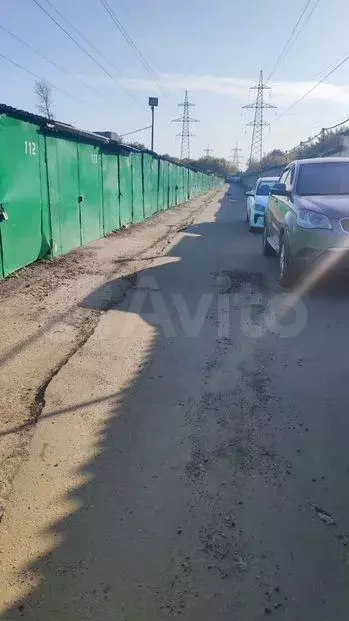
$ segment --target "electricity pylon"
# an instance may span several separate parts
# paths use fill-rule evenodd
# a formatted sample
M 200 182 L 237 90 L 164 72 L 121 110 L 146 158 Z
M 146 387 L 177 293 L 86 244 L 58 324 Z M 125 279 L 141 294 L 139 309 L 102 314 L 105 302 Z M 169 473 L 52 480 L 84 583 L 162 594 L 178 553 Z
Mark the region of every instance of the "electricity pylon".
M 254 109 L 254 120 L 246 125 L 253 126 L 253 128 L 250 155 L 250 161 L 255 160 L 259 162 L 262 158 L 263 152 L 263 128 L 270 125 L 263 120 L 263 113 L 264 109 L 271 109 L 277 107 L 264 101 L 264 90 L 270 90 L 270 87 L 263 83 L 263 72 L 261 69 L 258 85 L 254 85 L 250 90 L 256 90 L 256 98 L 255 103 L 243 106 L 243 109 Z
M 236 146 L 232 150 L 232 165 L 236 170 L 240 170 L 240 157 L 239 152 L 240 154 L 241 150 L 238 146 L 238 142 L 236 142 Z
M 209 158 L 212 153 L 213 155 L 213 150 L 210 146 L 209 144 L 206 149 L 203 150 L 204 156 L 204 157 Z
M 188 97 L 188 92 L 189 91 L 185 90 L 185 97 L 183 103 L 178 104 L 179 107 L 183 107 L 183 113 L 182 117 L 177 118 L 172 121 L 174 122 L 182 124 L 182 128 L 181 132 L 176 135 L 181 137 L 181 150 L 180 159 L 190 159 L 190 138 L 195 135 L 190 132 L 190 124 L 200 122 L 196 119 L 191 118 L 189 112 L 189 108 L 194 106 L 195 104 L 189 102 Z

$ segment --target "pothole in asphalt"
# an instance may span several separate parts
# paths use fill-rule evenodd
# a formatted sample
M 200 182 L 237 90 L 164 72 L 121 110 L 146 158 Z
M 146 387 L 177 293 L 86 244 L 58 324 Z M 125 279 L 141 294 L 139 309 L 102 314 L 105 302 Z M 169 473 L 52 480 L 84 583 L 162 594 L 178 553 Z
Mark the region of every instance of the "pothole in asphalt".
M 223 294 L 234 292 L 238 292 L 244 289 L 249 289 L 256 292 L 264 292 L 266 289 L 266 284 L 264 275 L 258 272 L 240 271 L 228 271 L 224 270 L 216 274 L 216 284 L 218 293 Z

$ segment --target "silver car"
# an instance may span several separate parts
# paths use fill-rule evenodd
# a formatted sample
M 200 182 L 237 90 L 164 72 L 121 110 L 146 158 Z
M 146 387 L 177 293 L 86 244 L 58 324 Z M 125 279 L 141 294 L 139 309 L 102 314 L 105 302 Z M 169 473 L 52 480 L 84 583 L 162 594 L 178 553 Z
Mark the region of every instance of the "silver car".
M 318 158 L 294 161 L 287 166 L 271 191 L 265 213 L 265 226 L 263 234 L 263 251 L 266 256 L 275 254 L 279 254 L 279 279 L 282 286 L 291 286 L 299 274 L 307 268 L 318 270 L 319 274 L 336 267 L 349 267 L 348 255 L 349 239 L 349 158 Z

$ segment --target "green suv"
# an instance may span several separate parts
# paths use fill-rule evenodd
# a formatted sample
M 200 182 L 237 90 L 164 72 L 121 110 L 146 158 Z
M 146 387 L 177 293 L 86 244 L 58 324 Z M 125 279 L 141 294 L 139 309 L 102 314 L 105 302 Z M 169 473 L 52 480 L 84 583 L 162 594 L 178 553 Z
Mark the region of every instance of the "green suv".
M 265 225 L 263 233 L 263 253 L 267 256 L 278 254 L 279 258 L 279 280 L 281 285 L 286 287 L 291 286 L 299 275 L 306 269 L 319 269 L 320 273 L 336 267 L 349 267 L 348 253 L 349 241 L 349 158 L 332 158 L 297 160 L 289 164 L 282 173 L 278 182 L 272 187 L 265 212 Z

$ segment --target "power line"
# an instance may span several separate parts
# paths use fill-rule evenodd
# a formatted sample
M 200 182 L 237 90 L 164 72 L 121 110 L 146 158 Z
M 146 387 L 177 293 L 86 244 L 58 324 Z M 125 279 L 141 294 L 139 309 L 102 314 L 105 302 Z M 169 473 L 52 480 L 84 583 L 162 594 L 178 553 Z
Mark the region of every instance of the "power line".
M 5 32 L 13 38 L 18 41 L 29 49 L 34 53 L 40 57 L 53 66 L 57 68 L 71 78 L 79 82 L 101 97 L 104 97 L 98 90 L 86 83 L 82 80 L 76 76 L 72 74 L 67 70 L 37 50 L 31 45 L 17 35 L 13 33 L 6 28 L 0 24 L 0 29 Z
M 159 82 L 160 78 L 148 62 L 142 53 L 136 45 L 116 15 L 114 11 L 110 6 L 107 0 L 100 0 L 102 5 L 109 15 L 118 30 L 139 58 L 143 66 L 152 79 L 157 85 L 160 90 L 164 93 L 164 90 Z
M 151 128 L 152 126 L 153 125 L 148 125 L 148 126 L 129 132 L 125 133 L 120 135 L 120 137 L 124 137 L 133 134 L 138 133 Z
M 320 80 L 307 91 L 297 100 L 280 115 L 277 120 L 279 120 L 297 105 L 300 103 L 310 94 L 321 84 L 331 75 L 344 64 L 349 60 L 349 54 L 343 58 L 341 60 L 336 66 L 326 73 L 324 77 Z
M 59 9 L 55 7 L 55 6 L 51 0 L 46 0 L 47 4 L 54 10 L 69 27 L 79 35 L 83 41 L 93 49 L 103 60 L 109 64 L 118 75 L 120 77 L 126 77 L 115 64 L 82 33 Z M 118 82 L 118 86 L 134 100 L 144 111 L 148 112 L 148 109 L 125 87 Z M 116 80 L 113 78 L 114 82 Z
M 178 104 L 179 107 L 183 107 L 183 116 L 172 120 L 172 122 L 181 123 L 182 127 L 182 132 L 176 135 L 181 137 L 181 152 L 180 159 L 190 159 L 190 137 L 194 136 L 190 132 L 190 123 L 195 123 L 199 122 L 197 119 L 190 118 L 189 112 L 189 108 L 194 106 L 195 104 L 189 102 L 188 97 L 188 92 L 189 91 L 185 90 L 185 95 L 183 103 Z
M 117 86 L 127 93 L 139 106 L 140 104 L 145 111 L 147 110 L 127 89 L 123 87 L 120 83 L 108 70 L 104 68 L 102 64 L 85 48 L 67 31 L 65 27 L 60 24 L 55 18 L 55 17 L 48 12 L 41 4 L 38 0 L 33 0 L 34 3 L 48 16 L 50 20 L 54 22 L 57 27 L 65 33 L 68 38 L 74 42 L 76 46 L 88 56 L 92 62 L 98 66 L 104 74 L 106 74 L 109 78 L 115 82 Z
M 293 29 L 288 39 L 284 45 L 271 71 L 266 81 L 267 84 L 275 72 L 280 63 L 283 58 L 283 56 L 287 54 L 287 49 L 293 37 L 293 36 L 297 29 L 299 24 L 301 21 L 311 1 L 312 0 L 306 0 L 306 3 Z
M 304 7 L 288 39 L 282 49 L 265 83 L 268 83 L 278 67 L 282 61 L 287 55 L 289 51 L 293 45 L 295 41 L 298 36 L 318 4 L 320 0 L 317 0 L 313 8 L 307 18 L 306 21 L 301 28 L 299 32 L 293 40 L 293 38 L 300 23 L 308 8 L 310 4 L 311 0 L 307 0 Z
M 318 79 L 322 77 L 325 73 L 335 67 L 335 65 L 343 58 L 341 57 L 340 57 L 335 60 L 335 61 L 328 65 L 319 72 L 314 76 L 314 79 Z
M 99 0 L 111 18 L 117 28 L 131 47 L 136 53 L 139 57 L 144 67 L 148 73 L 152 78 L 156 80 L 157 76 L 155 72 L 149 64 L 132 39 L 123 26 L 113 10 L 108 3 L 107 0 Z
M 0 53 L 0 58 L 2 58 L 16 67 L 21 69 L 33 77 L 39 80 L 45 79 L 41 76 L 33 72 L 20 64 L 16 62 L 4 55 Z M 68 96 L 82 104 L 91 107 L 89 103 L 76 97 L 67 91 L 64 90 L 57 86 L 51 82 L 52 86 L 58 91 Z
M 306 17 L 303 23 L 294 37 L 281 61 L 283 61 L 288 54 L 291 48 L 293 47 L 302 31 L 305 27 L 312 15 L 315 10 L 320 2 L 320 0 L 316 0 L 315 4 L 313 6 Z
M 83 33 L 57 8 L 55 6 L 51 0 L 46 0 L 47 4 L 58 14 L 65 23 L 69 25 L 69 27 L 77 33 L 81 38 L 83 40 L 106 62 L 113 68 L 120 77 L 125 77 L 116 65 L 102 53 Z

